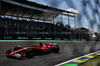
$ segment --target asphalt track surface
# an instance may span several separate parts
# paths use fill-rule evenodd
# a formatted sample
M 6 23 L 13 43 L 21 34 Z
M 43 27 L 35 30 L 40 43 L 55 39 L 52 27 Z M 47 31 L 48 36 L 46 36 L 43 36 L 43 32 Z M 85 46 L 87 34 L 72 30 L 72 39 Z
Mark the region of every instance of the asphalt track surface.
M 40 42 L 38 41 L 34 41 L 32 42 L 0 42 L 0 66 L 54 66 L 56 64 L 72 59 L 76 57 L 84 55 L 89 53 L 92 52 L 100 50 L 100 42 L 56 42 L 54 43 L 58 43 L 60 47 L 60 53 L 57 54 L 53 53 L 45 55 L 35 56 L 33 57 L 35 58 L 27 58 L 23 60 L 15 59 L 7 58 L 5 54 L 8 49 L 11 49 L 18 45 L 22 45 L 20 46 L 25 47 L 30 46 L 34 44 L 38 44 Z M 42 42 L 45 43 L 50 43 L 48 42 Z

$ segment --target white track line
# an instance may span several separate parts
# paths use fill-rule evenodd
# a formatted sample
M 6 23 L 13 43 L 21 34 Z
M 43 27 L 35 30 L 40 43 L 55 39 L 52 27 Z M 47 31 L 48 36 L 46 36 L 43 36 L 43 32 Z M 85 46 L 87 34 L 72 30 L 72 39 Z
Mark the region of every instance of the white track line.
M 70 62 L 76 60 L 85 56 L 91 55 L 92 54 L 98 52 L 98 51 L 85 55 L 81 56 L 71 60 L 60 63 L 56 65 L 53 66 L 60 66 Z

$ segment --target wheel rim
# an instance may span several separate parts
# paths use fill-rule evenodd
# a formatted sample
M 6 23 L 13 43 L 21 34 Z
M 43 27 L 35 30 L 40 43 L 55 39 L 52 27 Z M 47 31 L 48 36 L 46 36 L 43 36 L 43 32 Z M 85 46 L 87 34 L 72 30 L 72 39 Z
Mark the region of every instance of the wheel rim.
M 30 53 L 31 57 L 33 54 L 33 52 L 31 50 Z

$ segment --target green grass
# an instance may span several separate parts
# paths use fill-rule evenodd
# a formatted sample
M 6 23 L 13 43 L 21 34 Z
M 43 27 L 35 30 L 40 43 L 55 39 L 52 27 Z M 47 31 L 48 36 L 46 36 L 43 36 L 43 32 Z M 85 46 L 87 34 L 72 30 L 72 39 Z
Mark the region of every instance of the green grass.
M 0 42 L 88 42 L 86 41 L 82 41 L 70 40 L 0 40 Z M 91 42 L 92 42 L 92 41 L 91 40 Z
M 72 41 L 62 40 L 0 40 L 0 42 L 36 42 L 34 41 L 39 42 L 70 42 Z
M 61 65 L 64 66 L 79 66 L 75 64 L 63 64 L 65 65 Z

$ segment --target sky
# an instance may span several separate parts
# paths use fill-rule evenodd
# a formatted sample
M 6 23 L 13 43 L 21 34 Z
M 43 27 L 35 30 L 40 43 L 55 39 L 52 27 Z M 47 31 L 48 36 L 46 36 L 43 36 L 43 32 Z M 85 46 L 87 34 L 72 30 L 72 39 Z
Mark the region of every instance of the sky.
M 100 32 L 100 22 L 99 24 L 100 18 L 100 12 L 99 14 L 100 10 L 100 1 L 98 0 L 30 0 L 28 1 L 32 1 L 40 4 L 47 5 L 51 7 L 57 8 L 61 9 L 66 10 L 70 8 L 72 8 L 79 11 L 79 13 L 76 17 L 76 26 L 77 28 L 82 27 L 84 27 L 92 31 L 96 32 Z M 74 20 L 70 21 L 70 26 L 73 27 L 74 25 L 73 21 Z M 64 26 L 65 25 L 67 24 L 66 19 L 63 19 Z M 61 18 L 59 16 L 56 18 Z M 71 17 L 70 19 L 72 19 Z

